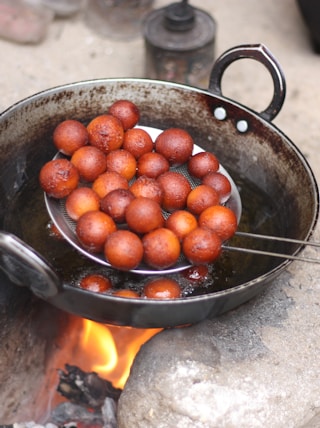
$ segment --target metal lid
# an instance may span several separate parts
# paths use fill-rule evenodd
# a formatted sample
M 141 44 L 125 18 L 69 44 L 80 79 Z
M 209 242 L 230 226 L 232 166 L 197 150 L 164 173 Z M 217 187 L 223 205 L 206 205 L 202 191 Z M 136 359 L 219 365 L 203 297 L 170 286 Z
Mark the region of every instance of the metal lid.
M 190 30 L 194 27 L 195 23 L 195 15 L 194 8 L 187 3 L 188 2 L 183 0 L 179 3 L 174 3 L 166 7 L 164 13 L 164 24 L 167 29 L 171 31 L 185 31 Z
M 214 40 L 216 29 L 216 25 L 214 19 L 207 13 L 202 10 L 189 6 L 185 0 L 179 3 L 174 3 L 164 8 L 154 10 L 148 14 L 144 22 L 144 37 L 149 43 L 159 48 L 174 51 L 183 51 L 194 50 L 206 45 Z

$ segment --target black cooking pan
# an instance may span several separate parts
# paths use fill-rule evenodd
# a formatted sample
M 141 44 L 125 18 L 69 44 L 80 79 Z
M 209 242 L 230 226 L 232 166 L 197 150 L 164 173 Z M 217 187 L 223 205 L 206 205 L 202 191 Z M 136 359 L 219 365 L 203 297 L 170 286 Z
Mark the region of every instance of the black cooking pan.
M 226 249 L 220 259 L 209 268 L 209 275 L 203 283 L 196 282 L 184 272 L 174 274 L 184 287 L 184 297 L 175 300 L 163 301 L 142 298 L 132 299 L 91 292 L 78 288 L 79 278 L 89 272 L 108 274 L 116 288 L 132 288 L 137 290 L 149 279 L 144 275 L 116 271 L 97 264 L 80 254 L 65 241 L 53 238 L 48 231 L 49 217 L 45 207 L 43 194 L 38 184 L 38 174 L 43 164 L 55 155 L 52 139 L 52 131 L 58 123 L 70 117 L 87 123 L 93 117 L 105 112 L 110 104 L 119 99 L 129 99 L 138 105 L 141 113 L 140 125 L 158 128 L 181 127 L 190 132 L 197 144 L 205 150 L 214 152 L 237 185 L 242 201 L 242 214 L 238 230 L 304 240 L 308 240 L 316 224 L 318 213 L 318 188 L 313 174 L 306 160 L 297 147 L 280 131 L 271 122 L 281 108 L 285 95 L 285 83 L 280 66 L 268 50 L 262 45 L 234 47 L 219 58 L 213 68 L 208 91 L 169 82 L 140 79 L 100 79 L 70 84 L 44 91 L 15 104 L 0 115 L 0 229 L 0 257 L 2 269 L 7 273 L 8 287 L 23 286 L 29 287 L 35 295 L 68 312 L 101 322 L 118 325 L 127 325 L 141 328 L 174 326 L 197 322 L 236 307 L 256 295 L 290 263 L 290 259 L 233 252 Z M 241 58 L 251 58 L 262 62 L 270 71 L 274 84 L 274 96 L 269 106 L 260 114 L 222 96 L 221 81 L 224 72 L 230 63 Z M 302 250 L 303 244 L 270 240 L 259 245 L 267 251 L 296 255 Z M 254 247 L 257 241 L 236 237 L 227 244 Z

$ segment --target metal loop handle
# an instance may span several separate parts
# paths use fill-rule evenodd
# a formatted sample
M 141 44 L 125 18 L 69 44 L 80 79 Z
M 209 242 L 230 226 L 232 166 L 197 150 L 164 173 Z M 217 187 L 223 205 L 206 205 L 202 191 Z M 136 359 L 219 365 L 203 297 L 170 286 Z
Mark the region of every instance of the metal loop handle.
M 14 235 L 1 231 L 0 234 L 0 267 L 8 276 L 12 282 L 20 286 L 28 286 L 36 296 L 46 299 L 52 297 L 57 294 L 61 285 L 60 280 L 54 271 L 44 259 L 24 242 Z
M 279 64 L 270 51 L 262 44 L 258 44 L 256 45 L 242 45 L 232 48 L 221 55 L 216 61 L 211 72 L 209 84 L 209 91 L 218 95 L 222 96 L 221 83 L 223 74 L 228 66 L 235 61 L 240 59 L 247 58 L 253 59 L 258 61 L 266 67 L 270 73 L 274 84 L 274 90 L 273 97 L 268 107 L 263 111 L 259 113 L 260 117 L 269 121 L 272 121 L 280 111 L 284 101 L 286 93 L 286 86 L 284 74 Z

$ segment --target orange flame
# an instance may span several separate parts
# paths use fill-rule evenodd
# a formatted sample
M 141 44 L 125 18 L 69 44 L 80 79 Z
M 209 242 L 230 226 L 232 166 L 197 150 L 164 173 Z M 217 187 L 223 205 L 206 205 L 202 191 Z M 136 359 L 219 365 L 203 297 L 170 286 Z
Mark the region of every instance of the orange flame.
M 83 321 L 83 332 L 80 347 L 85 358 L 91 361 L 91 366 L 90 370 L 95 372 L 112 383 L 115 388 L 123 388 L 129 375 L 132 363 L 136 355 L 143 344 L 163 329 L 140 329 L 128 327 L 120 327 L 101 324 L 85 319 Z

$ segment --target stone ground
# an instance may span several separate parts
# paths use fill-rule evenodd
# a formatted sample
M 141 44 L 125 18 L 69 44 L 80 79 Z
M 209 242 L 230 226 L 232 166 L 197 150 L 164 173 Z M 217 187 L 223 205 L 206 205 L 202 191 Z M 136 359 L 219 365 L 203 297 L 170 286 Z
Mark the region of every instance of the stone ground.
M 319 313 L 320 291 L 320 266 L 295 262 L 260 296 L 242 307 L 215 320 L 209 320 L 190 328 L 167 331 L 157 336 L 143 347 L 133 366 L 132 374 L 122 396 L 119 414 L 120 427 L 166 427 L 190 428 L 228 427 L 314 428 L 320 426 L 320 369 L 319 365 L 320 343 L 320 320 Z M 320 176 L 319 160 L 320 120 L 319 116 L 320 90 L 318 83 L 320 68 L 320 56 L 312 51 L 308 33 L 294 0 L 270 0 L 263 2 L 256 0 L 198 0 L 195 4 L 212 14 L 217 22 L 216 56 L 233 46 L 246 43 L 264 43 L 278 59 L 285 73 L 287 85 L 287 96 L 283 108 L 273 123 L 295 142 L 309 161 L 318 181 Z M 50 27 L 46 40 L 38 45 L 19 45 L 0 39 L 1 64 L 0 83 L 0 112 L 24 97 L 56 85 L 87 79 L 105 77 L 144 77 L 144 53 L 142 37 L 126 42 L 102 38 L 84 25 L 82 16 L 68 20 L 56 20 Z M 223 94 L 259 111 L 263 110 L 269 101 L 272 91 L 270 78 L 259 64 L 241 61 L 230 67 L 223 81 Z M 308 249 L 307 254 L 319 258 L 319 251 Z M 155 7 L 166 5 L 167 1 L 155 1 Z M 132 415 L 125 421 L 122 414 Z M 319 226 L 314 234 L 319 239 Z M 175 388 L 178 382 L 183 388 Z

